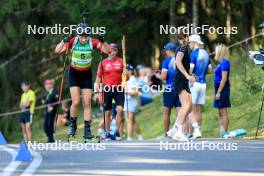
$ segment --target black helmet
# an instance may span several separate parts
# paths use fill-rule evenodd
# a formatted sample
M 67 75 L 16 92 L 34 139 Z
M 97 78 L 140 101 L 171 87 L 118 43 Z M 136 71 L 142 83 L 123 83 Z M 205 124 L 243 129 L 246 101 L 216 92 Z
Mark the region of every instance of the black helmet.
M 88 24 L 84 23 L 79 23 L 77 26 L 77 27 L 76 31 L 78 35 L 83 36 L 89 36 L 90 34 L 90 26 Z

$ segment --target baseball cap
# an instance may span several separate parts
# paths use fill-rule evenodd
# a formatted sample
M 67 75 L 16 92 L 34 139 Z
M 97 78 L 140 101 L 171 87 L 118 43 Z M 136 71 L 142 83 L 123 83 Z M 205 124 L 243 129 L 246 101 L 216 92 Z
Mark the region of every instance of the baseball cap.
M 134 68 L 131 64 L 127 64 L 127 70 L 132 70 L 133 72 Z
M 200 35 L 194 34 L 190 36 L 189 37 L 189 42 L 194 42 L 202 45 L 205 44 L 201 41 L 201 37 L 199 36 Z
M 171 42 L 167 43 L 164 47 L 164 51 L 170 50 L 174 51 L 175 49 L 175 44 Z

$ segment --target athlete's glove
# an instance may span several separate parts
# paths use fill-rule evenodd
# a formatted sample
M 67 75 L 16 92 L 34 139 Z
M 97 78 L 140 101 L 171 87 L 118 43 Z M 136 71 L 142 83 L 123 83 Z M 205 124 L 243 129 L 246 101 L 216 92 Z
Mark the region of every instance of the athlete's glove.
M 63 43 L 67 43 L 71 40 L 72 36 L 70 34 L 68 35 L 65 37 L 64 36 Z
M 103 35 L 98 35 L 98 38 L 99 42 L 104 43 L 105 41 L 105 39 Z

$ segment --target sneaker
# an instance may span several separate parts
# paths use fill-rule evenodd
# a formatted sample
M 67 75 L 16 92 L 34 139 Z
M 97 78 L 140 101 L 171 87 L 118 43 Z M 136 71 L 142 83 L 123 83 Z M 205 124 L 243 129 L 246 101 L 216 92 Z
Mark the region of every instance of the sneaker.
M 165 135 L 158 136 L 156 139 L 156 140 L 163 141 L 169 140 L 169 137 L 168 136 L 164 134 Z
M 226 132 L 225 131 L 223 127 L 221 125 L 220 130 L 220 138 L 223 138 Z
M 198 129 L 194 129 L 194 131 L 192 135 L 191 139 L 194 139 L 201 138 L 202 135 L 200 130 Z
M 172 138 L 175 140 L 183 142 L 185 141 L 189 141 L 189 139 L 182 133 L 184 132 L 178 131 L 175 133 L 174 134 Z
M 144 140 L 142 135 L 138 135 L 137 137 L 139 141 L 143 141 Z
M 120 137 L 120 134 L 117 130 L 114 135 L 116 141 L 117 139 L 119 141 L 123 139 Z
M 167 132 L 167 136 L 172 138 L 177 131 L 177 129 L 176 128 L 172 128 Z
M 108 131 L 105 135 L 105 141 L 110 141 L 111 139 L 111 135 Z

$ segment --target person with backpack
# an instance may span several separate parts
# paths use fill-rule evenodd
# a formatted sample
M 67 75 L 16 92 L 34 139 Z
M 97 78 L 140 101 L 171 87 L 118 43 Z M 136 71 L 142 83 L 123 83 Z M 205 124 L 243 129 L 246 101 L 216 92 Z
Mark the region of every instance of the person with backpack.
M 80 23 L 77 27 L 77 37 L 73 38 L 67 36 L 59 43 L 57 45 L 55 49 L 55 53 L 60 54 L 65 53 L 65 51 L 67 55 L 68 49 L 71 49 L 72 54 L 70 68 L 68 74 L 69 78 L 70 92 L 72 100 L 70 111 L 70 123 L 69 127 L 68 136 L 71 137 L 75 136 L 76 131 L 77 127 L 77 118 L 79 110 L 79 105 L 82 96 L 82 101 L 84 116 L 84 139 L 91 139 L 95 137 L 91 132 L 92 112 L 91 108 L 92 90 L 93 86 L 92 79 L 92 68 L 93 52 L 95 48 L 102 52 L 107 53 L 109 52 L 109 47 L 105 40 L 104 36 L 99 35 L 98 39 L 92 38 L 90 36 L 90 26 L 85 23 Z

